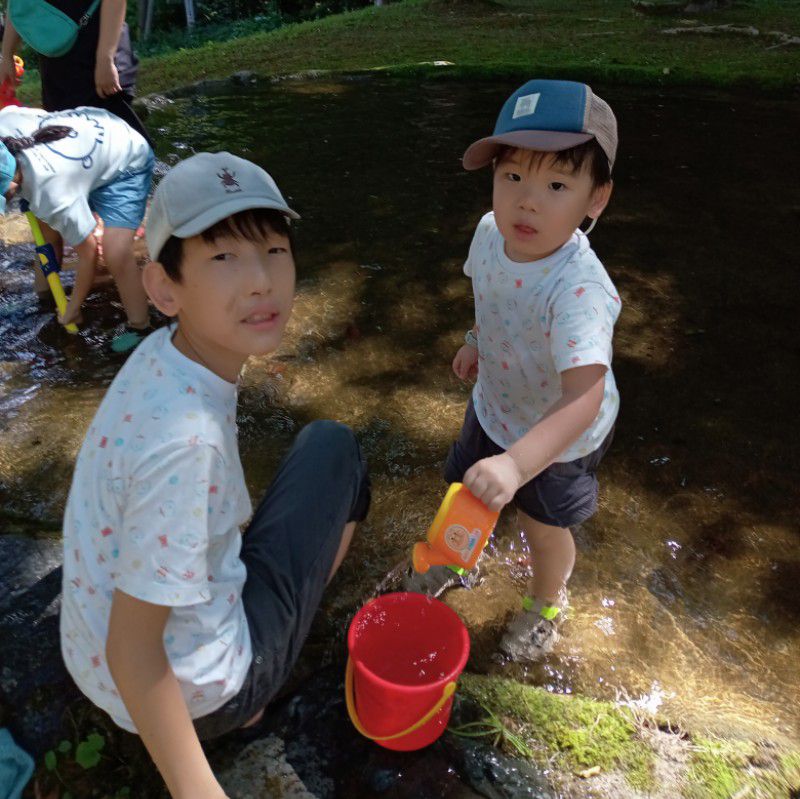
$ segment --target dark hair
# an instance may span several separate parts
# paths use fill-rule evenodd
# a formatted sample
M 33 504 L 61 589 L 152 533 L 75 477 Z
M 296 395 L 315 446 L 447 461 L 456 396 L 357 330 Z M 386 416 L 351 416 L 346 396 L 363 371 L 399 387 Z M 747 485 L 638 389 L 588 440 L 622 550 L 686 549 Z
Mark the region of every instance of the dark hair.
M 566 166 L 574 173 L 580 172 L 584 167 L 588 169 L 592 184 L 594 189 L 611 182 L 611 170 L 607 156 L 595 138 L 565 150 L 554 152 L 546 152 L 535 150 L 527 150 L 510 146 L 504 146 L 497 150 L 494 161 L 495 168 L 514 151 L 528 152 L 535 163 L 539 163 L 547 156 L 552 156 L 554 164 L 561 166 Z
M 30 148 L 38 144 L 44 144 L 64 138 L 72 133 L 73 129 L 66 126 L 46 126 L 35 131 L 31 136 L 25 137 L 2 137 L 1 141 L 12 155 L 16 156 L 22 151 Z
M 270 233 L 288 237 L 291 250 L 294 254 L 295 244 L 288 218 L 281 212 L 275 209 L 263 208 L 253 208 L 238 212 L 216 223 L 199 234 L 206 243 L 213 244 L 217 239 L 228 236 L 253 242 L 266 240 Z M 162 247 L 157 259 L 162 265 L 168 276 L 175 282 L 182 282 L 181 267 L 183 256 L 183 239 L 172 235 Z

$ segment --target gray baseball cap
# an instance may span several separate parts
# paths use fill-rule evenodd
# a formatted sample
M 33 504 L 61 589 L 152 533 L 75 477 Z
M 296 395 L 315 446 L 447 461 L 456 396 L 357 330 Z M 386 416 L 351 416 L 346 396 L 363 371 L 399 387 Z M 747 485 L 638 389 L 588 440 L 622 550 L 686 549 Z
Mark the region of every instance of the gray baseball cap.
M 211 153 L 203 152 L 180 162 L 167 173 L 154 193 L 146 225 L 146 238 L 150 257 L 157 261 L 164 245 L 170 237 L 187 238 L 197 235 L 222 220 L 240 211 L 256 208 L 274 209 L 293 219 L 300 219 L 299 215 L 289 207 L 272 177 L 262 168 L 251 162 L 227 152 Z

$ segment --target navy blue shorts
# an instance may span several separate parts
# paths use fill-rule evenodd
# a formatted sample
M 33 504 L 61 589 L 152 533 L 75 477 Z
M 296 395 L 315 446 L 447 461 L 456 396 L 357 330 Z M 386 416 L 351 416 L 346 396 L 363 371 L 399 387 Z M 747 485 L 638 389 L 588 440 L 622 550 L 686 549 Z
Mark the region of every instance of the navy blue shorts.
M 518 490 L 512 501 L 517 508 L 535 520 L 545 524 L 562 528 L 567 528 L 591 518 L 597 509 L 598 485 L 596 470 L 611 443 L 614 433 L 613 428 L 599 448 L 587 456 L 565 463 L 555 462 Z M 503 453 L 505 450 L 490 439 L 481 426 L 470 398 L 459 438 L 451 447 L 445 467 L 445 478 L 448 483 L 461 482 L 466 471 L 478 460 Z
M 370 492 L 366 464 L 356 439 L 348 427 L 332 421 L 316 421 L 303 428 L 280 465 L 273 481 L 258 507 L 245 533 L 240 557 L 248 569 L 242 597 L 251 637 L 253 657 L 243 685 L 238 694 L 220 708 L 193 721 L 200 739 L 210 739 L 239 728 L 270 702 L 284 683 L 299 655 L 326 586 L 346 523 L 364 520 L 369 506 Z

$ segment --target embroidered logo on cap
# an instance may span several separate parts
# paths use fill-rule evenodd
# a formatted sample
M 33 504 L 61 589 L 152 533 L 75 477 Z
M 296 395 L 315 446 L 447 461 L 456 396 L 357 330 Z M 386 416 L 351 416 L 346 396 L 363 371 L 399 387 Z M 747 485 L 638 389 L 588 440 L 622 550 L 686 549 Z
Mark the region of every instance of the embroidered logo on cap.
M 229 172 L 227 168 L 223 168 L 222 172 L 216 174 L 220 179 L 221 184 L 227 193 L 235 193 L 243 191 L 235 177 L 235 173 Z
M 531 115 L 535 112 L 540 97 L 540 93 L 536 93 L 534 94 L 526 95 L 518 98 L 516 102 L 512 118 L 516 119 L 522 116 Z

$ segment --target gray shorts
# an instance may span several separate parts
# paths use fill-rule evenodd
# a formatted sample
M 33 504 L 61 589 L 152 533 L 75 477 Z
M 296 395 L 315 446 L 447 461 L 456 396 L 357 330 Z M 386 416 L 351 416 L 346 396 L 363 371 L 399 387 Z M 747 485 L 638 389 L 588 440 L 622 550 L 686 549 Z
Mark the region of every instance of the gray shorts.
M 287 678 L 301 650 L 320 602 L 347 522 L 364 520 L 369 506 L 370 492 L 365 460 L 351 429 L 333 421 L 316 421 L 303 428 L 280 465 L 273 481 L 258 507 L 244 535 L 241 556 L 248 572 L 242 596 L 251 639 L 253 657 L 243 685 L 237 695 L 212 713 L 193 721 L 200 739 L 210 739 L 239 728 L 270 702 Z
M 597 509 L 598 485 L 596 470 L 612 441 L 614 432 L 613 427 L 599 448 L 587 456 L 565 463 L 554 463 L 518 490 L 513 500 L 515 506 L 536 521 L 561 528 L 567 528 L 591 518 Z M 481 426 L 470 398 L 459 438 L 451 447 L 445 467 L 445 478 L 448 483 L 461 482 L 466 471 L 478 460 L 500 454 L 505 450 L 490 439 Z

